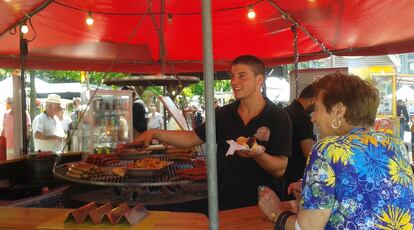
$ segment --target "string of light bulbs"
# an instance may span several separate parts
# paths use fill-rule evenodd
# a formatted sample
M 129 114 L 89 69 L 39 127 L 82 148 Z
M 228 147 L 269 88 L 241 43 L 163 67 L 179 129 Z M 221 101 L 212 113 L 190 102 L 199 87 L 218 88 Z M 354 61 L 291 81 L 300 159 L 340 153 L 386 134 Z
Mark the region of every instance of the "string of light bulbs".
M 27 39 L 26 37 L 27 42 L 29 42 L 33 41 L 36 37 L 36 31 L 32 23 L 31 18 L 30 16 L 26 15 L 26 19 L 23 20 L 20 24 L 20 32 L 24 35 L 28 33 L 29 31 L 29 26 L 27 25 L 27 21 L 30 26 L 30 27 L 33 32 L 33 37 L 31 39 Z
M 93 13 L 99 14 L 120 15 L 143 15 L 147 13 L 115 13 L 111 12 L 89 11 L 75 7 L 59 2 L 55 0 L 50 0 L 47 4 L 53 2 L 61 6 L 81 11 L 87 12 L 87 16 L 85 22 L 88 26 L 92 26 L 94 23 Z M 247 6 L 242 6 L 219 9 L 212 12 L 219 12 L 239 9 L 248 8 L 247 15 L 246 13 L 247 18 L 252 19 L 256 18 L 256 13 L 253 7 L 261 2 L 265 0 L 259 0 Z M 34 40 L 36 36 L 36 33 L 32 24 L 30 15 L 26 15 L 19 24 L 20 32 L 23 34 L 27 34 L 30 30 L 27 24 L 27 20 L 30 26 L 34 33 L 33 38 L 28 40 L 29 42 Z M 167 19 L 168 23 L 172 23 L 173 15 L 190 15 L 201 14 L 201 12 L 187 12 L 183 13 L 177 12 L 179 13 L 167 13 Z M 151 15 L 163 14 L 165 12 L 151 12 Z M 16 34 L 12 30 L 8 31 L 12 34 Z
M 124 16 L 139 15 L 144 15 L 147 13 L 137 12 L 123 13 L 99 11 L 87 10 L 60 2 L 56 0 L 51 0 L 55 3 L 63 7 L 69 8 L 74 10 L 81 11 L 87 13 L 87 18 L 86 16 L 85 22 L 89 25 L 93 25 L 93 14 L 114 15 Z M 254 10 L 254 6 L 266 0 L 258 0 L 254 2 L 247 5 L 245 5 L 234 7 L 224 8 L 211 11 L 214 13 L 218 12 L 222 12 L 240 9 L 248 9 L 246 15 L 249 19 L 253 19 L 256 17 L 256 13 Z M 163 14 L 167 15 L 168 22 L 170 23 L 174 16 L 201 15 L 202 11 L 192 12 L 166 12 L 160 11 L 162 12 L 156 12 L 152 11 L 150 15 L 159 15 Z
M 253 6 L 249 6 L 249 11 L 248 9 L 247 17 L 250 19 L 254 19 L 256 16 L 256 14 L 253 8 Z
M 94 22 L 93 16 L 91 11 L 89 11 L 85 20 L 85 22 L 88 26 L 92 26 Z M 250 7 L 249 5 L 248 14 L 247 12 L 247 17 L 250 19 L 254 19 L 256 17 L 256 13 L 251 5 Z M 172 22 L 172 15 L 173 14 L 169 13 L 167 15 L 167 20 L 170 25 Z M 22 30 L 23 32 L 23 28 L 22 26 Z M 27 30 L 27 25 L 26 28 Z M 153 13 L 152 15 L 154 15 Z
M 91 26 L 92 24 L 93 26 L 94 20 L 92 15 L 92 11 L 91 13 L 89 10 L 88 15 L 85 21 L 87 25 Z

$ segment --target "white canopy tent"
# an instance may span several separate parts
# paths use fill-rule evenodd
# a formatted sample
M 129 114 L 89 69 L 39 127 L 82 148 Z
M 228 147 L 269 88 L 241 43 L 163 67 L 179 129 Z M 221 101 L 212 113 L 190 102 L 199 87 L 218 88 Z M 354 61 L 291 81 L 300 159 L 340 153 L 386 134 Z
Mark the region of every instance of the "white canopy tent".
M 49 83 L 45 81 L 38 78 L 35 78 L 36 93 L 39 98 L 46 98 L 48 94 L 54 93 L 62 96 L 66 95 L 70 95 L 79 97 L 81 93 L 86 90 L 86 85 L 79 82 L 63 83 Z M 0 101 L 3 102 L 8 97 L 13 97 L 13 85 L 12 76 L 0 81 L 0 92 L 2 92 L 0 95 Z M 91 84 L 89 88 L 93 89 L 99 88 L 96 85 Z M 106 86 L 98 86 L 102 89 L 110 89 L 110 87 Z M 67 97 L 67 99 L 72 99 L 71 97 Z
M 404 85 L 396 91 L 396 96 L 397 100 L 401 100 L 406 101 L 406 100 L 410 101 L 414 100 L 414 89 L 407 85 Z M 390 94 L 385 97 L 387 98 L 392 98 L 392 94 Z
M 0 92 L 2 92 L 0 95 L 0 100 L 3 101 L 8 97 L 13 97 L 13 81 L 12 77 L 8 77 L 1 81 L 0 82 Z M 50 86 L 50 84 L 40 79 L 36 78 L 35 80 L 35 84 L 38 91 L 47 90 L 53 90 L 53 87 L 56 87 L 54 86 Z
M 407 85 L 403 85 L 402 87 L 398 89 L 396 93 L 397 95 L 397 99 L 400 99 L 405 101 L 408 100 L 414 100 L 414 89 Z
M 266 94 L 269 99 L 274 102 L 278 102 L 282 101 L 283 102 L 287 102 L 289 101 L 290 93 L 290 87 L 289 82 L 284 79 L 276 77 L 268 77 L 266 80 Z

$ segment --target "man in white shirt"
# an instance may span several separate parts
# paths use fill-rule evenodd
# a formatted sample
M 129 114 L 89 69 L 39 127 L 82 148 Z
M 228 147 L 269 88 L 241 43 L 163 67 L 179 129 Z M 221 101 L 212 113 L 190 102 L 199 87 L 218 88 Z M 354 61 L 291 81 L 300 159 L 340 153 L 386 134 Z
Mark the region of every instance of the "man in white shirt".
M 65 108 L 61 108 L 58 114 L 57 115 L 62 124 L 62 126 L 64 130 L 65 134 L 69 131 L 70 127 L 70 123 L 72 122 L 71 118 L 66 115 L 65 112 Z
M 162 129 L 163 127 L 163 118 L 161 114 L 156 111 L 156 107 L 152 106 L 150 109 L 150 112 L 148 116 L 148 129 Z
M 61 99 L 59 95 L 53 94 L 49 94 L 46 103 L 46 107 L 44 112 L 38 115 L 34 118 L 32 127 L 33 128 L 35 151 L 46 151 L 61 152 L 63 148 L 64 132 L 62 124 L 57 115 L 60 110 L 60 101 Z

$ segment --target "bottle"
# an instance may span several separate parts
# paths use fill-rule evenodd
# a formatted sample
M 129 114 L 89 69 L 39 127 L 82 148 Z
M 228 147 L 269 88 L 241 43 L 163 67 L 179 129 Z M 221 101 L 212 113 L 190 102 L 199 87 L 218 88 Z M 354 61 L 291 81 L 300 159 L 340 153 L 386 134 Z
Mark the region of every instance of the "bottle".
M 0 136 L 0 161 L 5 161 L 7 157 L 6 148 L 7 150 L 6 145 L 6 137 L 4 136 Z

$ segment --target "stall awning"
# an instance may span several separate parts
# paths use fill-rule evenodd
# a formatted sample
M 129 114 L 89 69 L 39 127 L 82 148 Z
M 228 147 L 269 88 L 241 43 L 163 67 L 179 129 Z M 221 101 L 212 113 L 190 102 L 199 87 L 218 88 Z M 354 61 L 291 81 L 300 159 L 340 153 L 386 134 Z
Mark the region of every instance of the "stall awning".
M 201 1 L 185 0 L 48 0 L 15 0 L 0 2 L 0 67 L 5 68 L 19 67 L 19 35 L 15 29 L 17 24 L 30 15 L 29 33 L 24 36 L 30 41 L 27 67 L 38 69 L 83 70 L 144 73 L 155 74 L 160 73 L 195 72 L 202 71 L 202 45 Z M 329 52 L 336 55 L 375 55 L 408 52 L 414 51 L 414 32 L 411 28 L 414 20 L 414 0 L 367 0 L 363 1 L 309 0 L 212 0 L 213 46 L 215 70 L 228 70 L 229 62 L 240 54 L 253 54 L 263 59 L 268 66 L 293 62 L 293 35 L 291 31 L 292 24 L 296 22 L 308 32 L 299 29 L 298 44 L 300 61 L 327 57 Z M 88 12 L 92 12 L 94 24 L 88 27 L 85 22 Z M 250 19 L 246 16 L 250 8 L 256 12 L 256 18 Z

